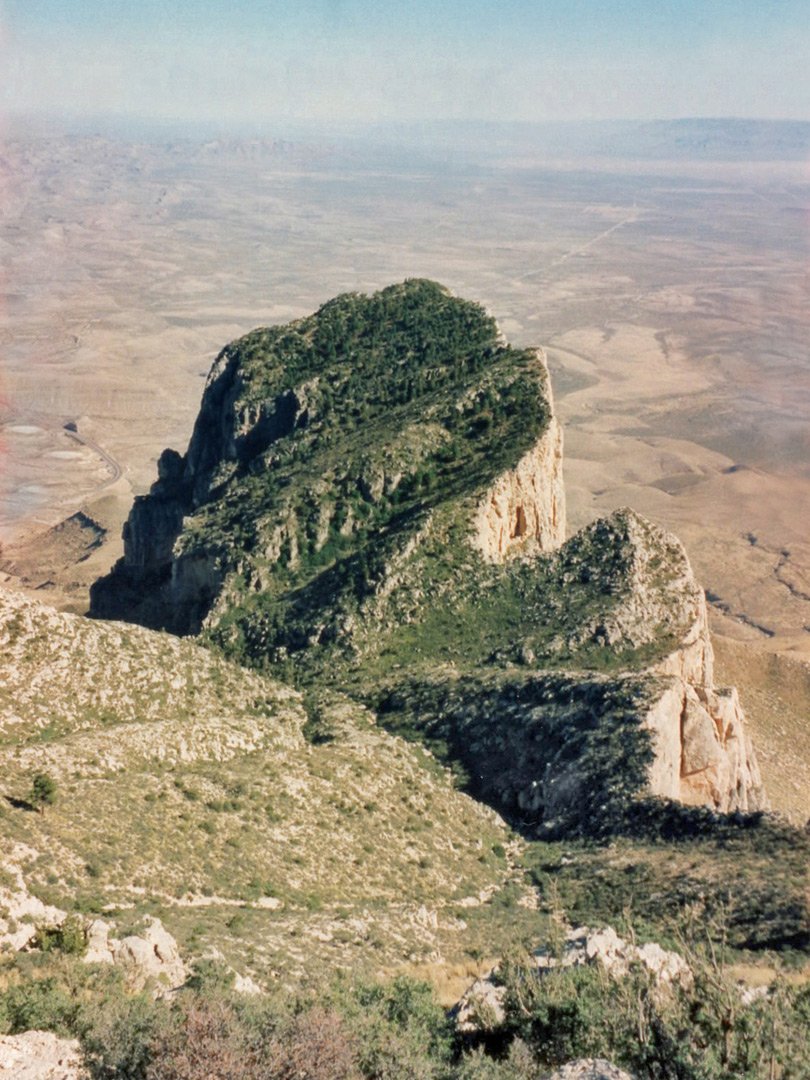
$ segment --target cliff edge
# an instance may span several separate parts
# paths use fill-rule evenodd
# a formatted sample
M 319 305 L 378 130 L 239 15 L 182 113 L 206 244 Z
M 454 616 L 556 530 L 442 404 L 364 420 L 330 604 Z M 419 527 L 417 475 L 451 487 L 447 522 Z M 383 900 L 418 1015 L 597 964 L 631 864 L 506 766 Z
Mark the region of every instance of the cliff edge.
M 444 741 L 480 780 L 478 793 L 525 825 L 547 828 L 581 815 L 582 805 L 607 818 L 626 810 L 627 800 L 651 795 L 728 812 L 762 809 L 766 800 L 736 691 L 715 688 L 705 600 L 679 540 L 630 510 L 620 510 L 566 539 L 562 444 L 543 350 L 510 348 L 484 308 L 453 296 L 437 283 L 413 279 L 370 296 L 338 296 L 305 320 L 251 333 L 223 350 L 211 370 L 187 453 L 164 451 L 152 492 L 136 501 L 125 529 L 125 558 L 92 591 L 92 613 L 193 635 L 238 660 L 304 686 L 331 686 L 378 710 L 383 723 Z

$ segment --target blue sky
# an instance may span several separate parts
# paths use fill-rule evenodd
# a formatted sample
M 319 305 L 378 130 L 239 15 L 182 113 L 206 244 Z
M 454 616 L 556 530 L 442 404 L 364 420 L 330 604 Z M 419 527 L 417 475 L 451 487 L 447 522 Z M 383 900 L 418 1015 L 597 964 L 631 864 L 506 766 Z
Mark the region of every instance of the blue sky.
M 645 0 L 249 0 L 0 0 L 0 108 L 7 112 L 114 113 L 177 119 L 259 121 L 279 119 L 306 121 L 459 119 L 522 120 L 735 116 L 810 119 L 810 0 Z

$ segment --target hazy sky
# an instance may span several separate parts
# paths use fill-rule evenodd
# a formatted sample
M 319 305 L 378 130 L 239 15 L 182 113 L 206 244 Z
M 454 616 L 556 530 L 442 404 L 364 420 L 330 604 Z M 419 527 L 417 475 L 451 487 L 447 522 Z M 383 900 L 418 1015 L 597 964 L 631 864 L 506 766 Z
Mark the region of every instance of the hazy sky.
M 408 0 L 0 0 L 0 108 L 6 111 L 103 112 L 198 120 L 369 120 L 448 119 L 531 120 L 697 116 L 741 116 L 810 119 L 810 0 Z

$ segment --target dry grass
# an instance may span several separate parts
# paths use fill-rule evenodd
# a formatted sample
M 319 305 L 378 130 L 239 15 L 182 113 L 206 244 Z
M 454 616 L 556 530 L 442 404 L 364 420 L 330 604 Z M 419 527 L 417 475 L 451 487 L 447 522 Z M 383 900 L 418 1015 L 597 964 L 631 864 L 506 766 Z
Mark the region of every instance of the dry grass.
M 393 971 L 384 970 L 383 975 L 390 978 L 400 974 L 428 983 L 432 987 L 435 998 L 443 1007 L 450 1007 L 457 1003 L 473 982 L 499 962 L 499 957 L 481 955 L 481 959 L 472 959 L 454 963 L 443 960 L 438 962 L 416 963 L 407 963 Z

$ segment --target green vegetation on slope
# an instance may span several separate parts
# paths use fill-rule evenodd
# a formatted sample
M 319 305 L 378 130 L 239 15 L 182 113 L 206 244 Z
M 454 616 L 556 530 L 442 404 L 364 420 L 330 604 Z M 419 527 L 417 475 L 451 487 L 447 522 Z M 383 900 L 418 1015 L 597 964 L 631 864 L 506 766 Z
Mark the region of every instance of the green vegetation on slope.
M 688 808 L 656 801 L 639 802 L 626 817 L 622 835 L 613 835 L 608 842 L 571 838 L 555 843 L 531 842 L 522 861 L 539 890 L 541 910 L 550 911 L 558 904 L 573 925 L 610 925 L 623 935 L 637 934 L 640 940 L 653 940 L 678 951 L 697 936 L 717 949 L 725 949 L 729 962 L 782 962 L 798 968 L 806 964 L 810 938 L 810 917 L 807 901 L 810 867 L 810 837 L 767 815 L 725 818 L 703 808 Z
M 620 511 L 573 536 L 557 552 L 495 564 L 484 562 L 468 545 L 464 523 L 450 506 L 416 520 L 397 519 L 375 545 L 333 566 L 304 585 L 279 595 L 260 591 L 224 613 L 214 627 L 203 632 L 203 639 L 228 655 L 297 683 L 330 682 L 375 703 L 382 688 L 414 675 L 430 674 L 439 662 L 461 672 L 528 665 L 536 669 L 610 673 L 642 670 L 672 652 L 695 623 L 701 592 L 692 579 L 683 547 L 662 530 L 629 511 Z
M 0 594 L 0 640 L 8 660 L 0 675 L 0 752 L 6 800 L 0 810 L 0 885 L 28 893 L 63 910 L 95 914 L 120 908 L 126 918 L 157 913 L 193 955 L 215 945 L 244 971 L 299 970 L 324 961 L 351 968 L 425 957 L 440 940 L 461 951 L 460 901 L 502 888 L 511 871 L 503 850 L 507 831 L 491 812 L 457 790 L 448 771 L 423 749 L 386 734 L 362 706 L 338 695 L 312 692 L 307 697 L 224 660 L 193 643 L 150 631 L 62 615 L 12 594 Z M 32 777 L 44 771 L 55 781 L 58 797 L 43 815 L 32 811 Z M 422 906 L 448 912 L 433 929 L 415 918 Z M 9 911 L 0 909 L 0 933 L 8 933 Z
M 239 610 L 297 590 L 349 556 L 370 562 L 391 533 L 402 533 L 437 506 L 472 498 L 534 445 L 550 421 L 547 375 L 533 350 L 516 350 L 501 342 L 494 320 L 479 306 L 454 297 L 436 283 L 412 279 L 369 297 L 354 294 L 338 297 L 307 319 L 281 327 L 257 330 L 224 349 L 211 372 L 187 456 L 163 454 L 161 478 L 148 497 L 137 501 L 127 529 L 132 557 L 93 589 L 93 612 L 120 615 L 185 632 L 196 630 L 212 603 L 214 625 L 227 613 L 230 623 L 239 623 Z M 184 567 L 198 587 L 200 564 L 207 566 L 201 597 L 184 594 Z M 173 540 L 180 531 L 171 593 L 165 591 Z M 121 604 L 122 589 L 131 600 L 131 610 Z
M 644 671 L 696 634 L 703 602 L 680 543 L 628 510 L 595 523 L 552 553 L 489 565 L 469 543 L 474 509 L 497 477 L 514 468 L 551 422 L 547 376 L 535 352 L 508 348 L 484 311 L 418 279 L 368 297 L 347 294 L 289 326 L 258 330 L 224 349 L 213 368 L 187 456 L 165 452 L 151 495 L 137 502 L 127 528 L 127 562 L 94 591 L 94 609 L 200 636 L 212 648 L 209 675 L 234 688 L 234 659 L 298 685 L 305 694 L 282 703 L 278 692 L 250 692 L 233 724 L 195 712 L 210 698 L 187 677 L 157 689 L 163 702 L 186 701 L 181 716 L 153 723 L 164 761 L 143 738 L 128 694 L 121 718 L 93 712 L 86 739 L 57 718 L 43 727 L 61 798 L 45 817 L 16 804 L 5 816 L 26 886 L 40 898 L 92 912 L 114 903 L 117 924 L 158 912 L 189 954 L 215 947 L 225 960 L 271 985 L 278 972 L 293 982 L 319 966 L 351 972 L 505 954 L 506 1021 L 478 1034 L 482 1052 L 471 1053 L 414 985 L 321 987 L 288 1015 L 267 997 L 251 1006 L 228 997 L 226 970 L 207 960 L 175 1007 L 125 1005 L 113 1021 L 76 1012 L 64 1025 L 84 1034 L 95 1076 L 195 1077 L 227 1058 L 237 1073 L 315 1079 L 537 1080 L 544 1070 L 580 1054 L 605 1054 L 650 1080 L 802 1075 L 810 996 L 781 983 L 746 1012 L 737 1007 L 726 961 L 803 964 L 809 942 L 807 839 L 761 815 L 729 819 L 643 797 L 653 746 L 643 718 L 673 681 Z M 640 970 L 618 985 L 592 969 L 537 978 L 520 958 L 554 939 L 567 919 L 663 942 L 689 955 L 696 981 L 663 997 Z M 35 746 L 6 732 L 8 781 L 26 790 Z M 446 761 L 464 786 L 508 817 L 523 839 L 454 787 Z M 9 965 L 8 1027 L 16 1025 L 16 965 Z M 305 1057 L 324 1031 L 332 1052 L 327 1061 Z M 91 819 L 100 813 L 111 827 L 100 837 Z M 113 1060 L 135 1046 L 139 1062 Z
M 70 955 L 21 955 L 0 964 L 0 1031 L 15 1033 L 34 1027 L 79 1036 L 88 1071 L 94 1080 L 210 1080 L 275 1080 L 300 1077 L 322 1080 L 534 1080 L 575 1058 L 596 1057 L 612 1061 L 644 1080 L 807 1080 L 810 987 L 777 976 L 766 993 L 744 1000 L 724 950 L 710 947 L 699 933 L 685 943 L 693 979 L 662 985 L 640 964 L 618 978 L 611 977 L 597 964 L 539 972 L 530 952 L 518 942 L 504 959 L 496 976 L 503 990 L 503 1019 L 499 1021 L 481 1008 L 477 1035 L 461 1035 L 425 985 L 401 976 L 387 983 L 324 977 L 291 991 L 280 987 L 254 999 L 233 994 L 233 975 L 217 960 L 199 963 L 187 989 L 170 1001 L 125 996 L 119 972 L 84 966 Z M 550 935 L 542 945 L 554 956 L 555 939 Z

